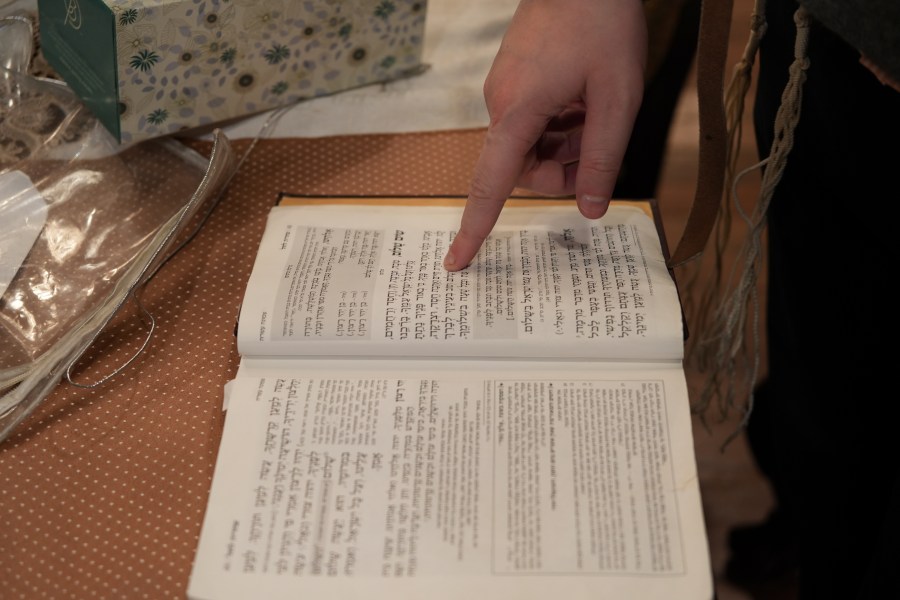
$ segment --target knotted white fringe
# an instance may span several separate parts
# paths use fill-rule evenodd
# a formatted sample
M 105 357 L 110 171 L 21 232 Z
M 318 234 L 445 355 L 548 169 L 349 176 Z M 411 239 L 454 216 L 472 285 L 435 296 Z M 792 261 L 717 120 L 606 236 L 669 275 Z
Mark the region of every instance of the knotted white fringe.
M 775 188 L 782 177 L 794 139 L 794 132 L 800 116 L 802 89 L 808 67 L 807 48 L 809 29 L 808 14 L 802 6 L 795 12 L 796 35 L 793 61 L 774 124 L 775 136 L 768 158 L 736 173 L 736 166 L 741 143 L 744 100 L 750 87 L 754 62 L 767 27 L 765 19 L 765 0 L 756 0 L 751 19 L 751 33 L 742 57 L 736 66 L 725 95 L 728 140 L 725 190 L 713 238 L 713 275 L 711 283 L 701 282 L 697 269 L 687 278 L 685 308 L 691 331 L 686 350 L 686 363 L 705 376 L 702 388 L 692 402 L 692 410 L 708 425 L 709 407 L 715 405 L 718 409 L 718 418 L 724 421 L 735 408 L 741 411 L 740 425 L 725 441 L 726 446 L 746 424 L 753 407 L 753 389 L 760 371 L 760 310 L 757 282 L 763 259 L 762 234 L 765 228 L 767 211 Z M 733 225 L 732 212 L 737 212 L 749 230 L 736 259 L 726 277 L 723 256 Z M 756 205 L 748 215 L 740 205 L 736 186 L 744 176 L 759 168 L 763 173 Z

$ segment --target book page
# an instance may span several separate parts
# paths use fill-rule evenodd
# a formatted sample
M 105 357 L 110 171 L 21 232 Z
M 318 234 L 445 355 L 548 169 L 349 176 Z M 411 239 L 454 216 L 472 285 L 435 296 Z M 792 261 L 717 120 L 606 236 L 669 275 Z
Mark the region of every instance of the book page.
M 507 207 L 473 263 L 464 270 L 449 274 L 441 264 L 459 222 L 462 208 L 434 206 L 278 206 L 272 210 L 247 289 L 240 317 L 238 347 L 242 355 L 489 356 L 630 359 L 677 359 L 683 355 L 683 334 L 680 305 L 675 284 L 667 268 L 654 221 L 642 208 L 615 204 L 601 220 L 586 220 L 569 201 L 550 207 Z
M 330 597 L 343 598 L 426 597 L 456 599 L 467 593 L 500 598 L 711 598 L 711 576 L 694 459 L 684 373 L 678 368 L 652 370 L 599 370 L 473 373 L 355 372 L 290 370 L 264 377 L 235 379 L 189 592 L 194 599 Z

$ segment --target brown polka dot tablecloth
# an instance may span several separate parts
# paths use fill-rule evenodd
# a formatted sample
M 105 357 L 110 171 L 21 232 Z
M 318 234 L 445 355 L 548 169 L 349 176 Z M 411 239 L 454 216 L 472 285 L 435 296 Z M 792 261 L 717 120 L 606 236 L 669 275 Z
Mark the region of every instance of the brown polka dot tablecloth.
M 221 200 L 195 237 L 166 263 L 139 296 L 144 307 L 157 319 L 151 343 L 125 371 L 95 389 L 79 388 L 64 381 L 0 446 L 0 595 L 1 599 L 72 598 L 96 599 L 184 598 L 205 508 L 224 419 L 222 404 L 223 385 L 234 376 L 238 363 L 234 332 L 240 304 L 269 209 L 281 193 L 361 195 L 464 195 L 480 146 L 484 130 L 444 132 L 261 140 L 250 150 Z M 134 301 L 124 306 L 74 372 L 74 381 L 94 382 L 136 354 L 148 332 Z M 249 139 L 232 141 L 239 158 L 252 146 Z M 207 156 L 212 144 L 191 140 L 188 144 Z

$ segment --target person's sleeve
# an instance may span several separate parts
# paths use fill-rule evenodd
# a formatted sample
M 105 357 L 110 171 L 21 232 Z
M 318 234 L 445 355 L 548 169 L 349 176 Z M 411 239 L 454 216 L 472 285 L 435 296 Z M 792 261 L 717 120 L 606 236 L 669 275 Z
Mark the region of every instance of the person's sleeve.
M 900 81 L 900 0 L 801 0 L 802 4 L 816 20 L 831 30 L 863 54 L 895 80 Z

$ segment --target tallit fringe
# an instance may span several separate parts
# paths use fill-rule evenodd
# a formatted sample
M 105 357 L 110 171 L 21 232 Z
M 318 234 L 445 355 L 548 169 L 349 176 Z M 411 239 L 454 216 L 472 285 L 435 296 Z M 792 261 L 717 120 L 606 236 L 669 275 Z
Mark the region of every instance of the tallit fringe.
M 708 427 L 711 417 L 723 422 L 737 409 L 740 413 L 740 424 L 724 444 L 730 442 L 746 424 L 753 407 L 753 390 L 761 369 L 759 274 L 763 266 L 763 236 L 768 208 L 775 188 L 782 176 L 793 142 L 793 135 L 800 116 L 803 84 L 806 78 L 809 23 L 807 11 L 801 6 L 795 13 L 796 36 L 793 62 L 775 122 L 775 137 L 768 158 L 738 172 L 737 161 L 742 139 L 742 122 L 746 96 L 752 82 L 752 71 L 761 41 L 766 31 L 765 0 L 756 0 L 751 18 L 750 35 L 742 57 L 735 67 L 725 94 L 725 102 L 728 136 L 725 186 L 717 222 L 711 240 L 712 277 L 699 278 L 708 261 L 695 261 L 685 266 L 685 312 L 691 333 L 686 348 L 686 367 L 704 375 L 700 388 L 692 393 L 692 410 Z M 754 208 L 748 215 L 739 202 L 737 187 L 743 177 L 757 169 L 761 170 L 761 184 Z M 735 214 L 745 223 L 747 231 L 734 264 L 729 267 L 723 263 L 724 252 L 734 227 Z

